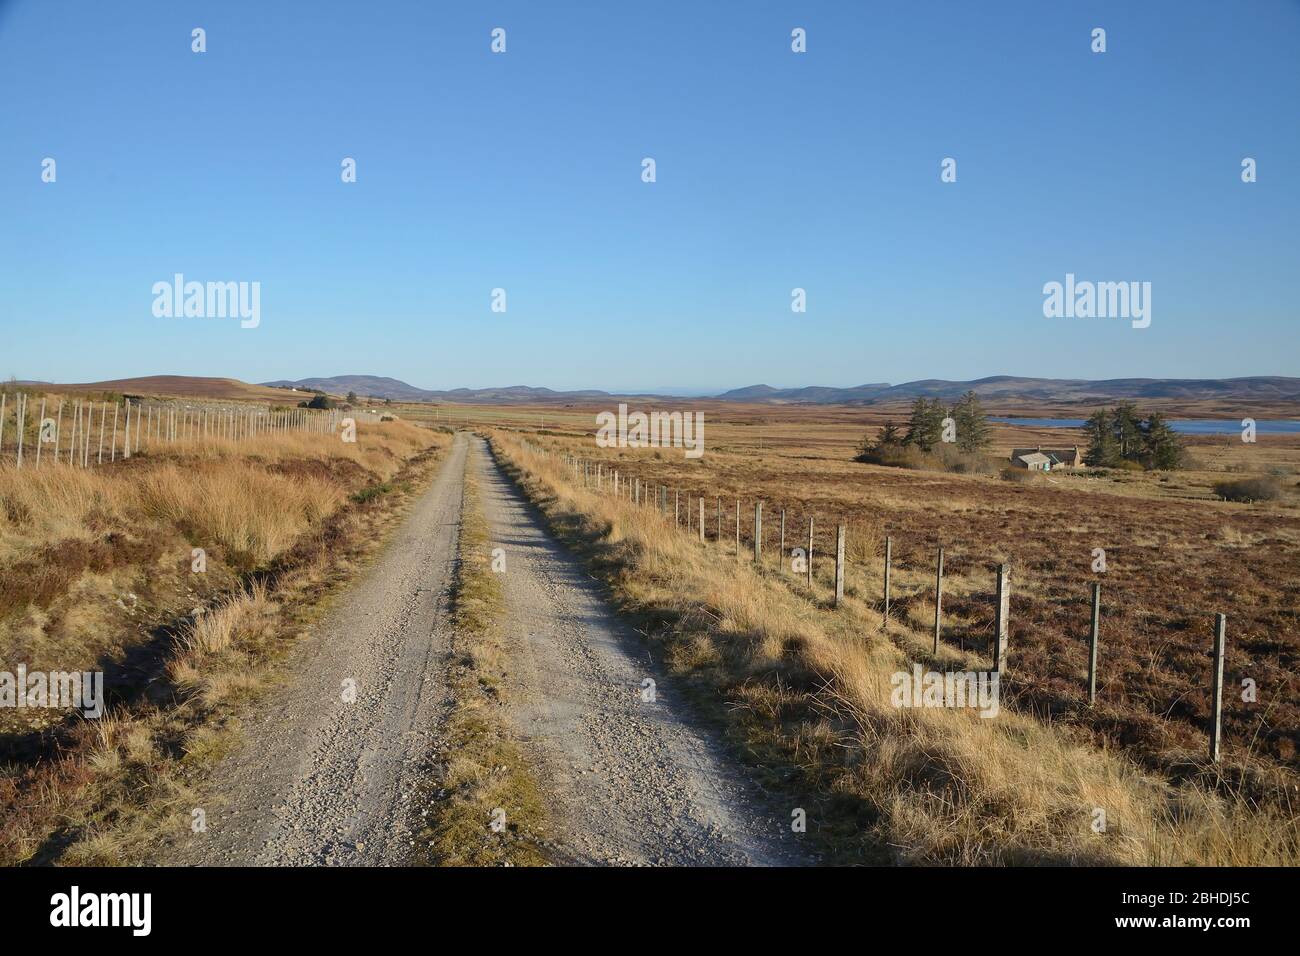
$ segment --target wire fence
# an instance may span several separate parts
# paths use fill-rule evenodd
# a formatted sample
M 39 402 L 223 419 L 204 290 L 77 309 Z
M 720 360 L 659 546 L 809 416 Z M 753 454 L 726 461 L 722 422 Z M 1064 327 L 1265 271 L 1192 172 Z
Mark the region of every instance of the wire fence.
M 765 535 L 763 500 L 742 504 L 740 499 L 727 500 L 722 497 L 646 481 L 608 462 L 561 454 L 560 460 L 580 487 L 621 500 L 635 508 L 648 508 L 658 513 L 666 523 L 703 545 L 710 540 L 734 553 L 737 559 L 748 557 L 758 566 L 764 566 L 767 545 L 775 544 L 779 570 L 805 581 L 809 595 L 815 594 L 814 562 L 834 565 L 832 607 L 839 608 L 845 600 L 845 578 L 851 559 L 847 551 L 848 525 L 842 520 L 825 524 L 809 514 L 797 525 L 788 523 L 784 507 L 768 517 L 778 519 Z M 1209 759 L 1218 763 L 1222 754 L 1224 662 L 1226 647 L 1227 615 L 1214 612 L 1209 654 L 1212 663 L 1207 681 L 1211 702 L 1207 731 Z M 1012 568 L 1007 562 L 996 565 L 993 600 L 994 616 L 990 646 L 993 669 L 1001 678 L 1011 650 L 1010 636 Z M 1089 588 L 1088 663 L 1085 690 L 1088 707 L 1097 703 L 1101 609 L 1101 584 L 1094 581 Z M 944 548 L 939 546 L 934 556 L 933 584 L 929 594 L 933 601 L 932 653 L 936 658 L 946 637 L 943 620 Z M 880 575 L 877 582 L 882 629 L 888 626 L 891 618 L 891 575 L 895 540 L 885 536 L 882 568 L 861 568 Z M 522 440 L 523 449 L 543 457 L 551 457 L 548 451 Z M 815 532 L 825 536 L 833 530 L 832 544 L 819 545 Z
M 346 413 L 338 409 L 280 408 L 271 405 L 129 398 L 113 401 L 33 394 L 22 390 L 0 393 L 0 464 L 22 469 L 59 464 L 87 467 L 128 459 L 133 455 L 188 441 L 215 439 L 240 442 L 270 433 L 297 432 L 326 434 L 336 432 Z

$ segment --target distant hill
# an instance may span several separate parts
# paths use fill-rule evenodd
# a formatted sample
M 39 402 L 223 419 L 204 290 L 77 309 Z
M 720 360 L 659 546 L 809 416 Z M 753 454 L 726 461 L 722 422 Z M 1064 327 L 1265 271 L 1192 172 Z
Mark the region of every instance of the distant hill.
M 262 383 L 266 387 L 286 389 L 293 388 L 300 390 L 316 390 L 344 396 L 351 391 L 362 397 L 370 396 L 405 401 L 429 401 L 430 392 L 394 378 L 366 375 L 343 375 L 343 376 L 309 378 L 294 381 L 284 380 Z
M 285 400 L 284 394 L 276 390 L 230 378 L 165 375 L 156 375 L 104 381 L 91 383 L 59 384 L 44 382 L 22 382 L 23 385 L 69 393 L 86 392 L 103 392 L 129 395 L 221 400 L 237 400 L 271 402 L 281 402 Z
M 889 383 L 878 383 L 845 388 L 815 386 L 787 389 L 776 389 L 766 385 L 757 385 L 728 391 L 718 396 L 720 400 L 754 402 L 762 401 L 785 402 L 799 402 L 823 404 L 861 401 L 890 390 Z
M 764 384 L 731 390 L 716 397 L 724 400 L 741 401 L 760 401 L 781 395 L 789 395 L 800 390 L 780 390 Z
M 781 389 L 760 385 L 729 391 L 717 397 L 723 400 L 757 402 L 824 404 L 853 404 L 909 401 L 918 397 L 934 397 L 951 400 L 971 389 L 984 399 L 1043 401 L 1067 403 L 1127 399 L 1140 399 L 1288 401 L 1300 400 L 1300 377 L 1266 376 L 1220 379 L 1155 379 L 1137 378 L 1102 380 L 1069 380 L 1005 376 L 993 376 L 970 381 L 927 379 L 896 385 L 876 384 L 845 388 L 810 387 Z
M 517 385 L 513 386 L 475 389 L 463 388 L 440 390 L 423 389 L 393 378 L 367 375 L 343 375 L 329 377 L 300 379 L 295 381 L 283 380 L 263 383 L 266 387 L 281 388 L 314 389 L 337 395 L 345 395 L 350 391 L 361 397 L 389 398 L 396 401 L 429 402 L 444 401 L 464 403 L 502 404 L 577 400 L 609 397 L 610 393 L 596 390 L 556 391 L 549 388 Z

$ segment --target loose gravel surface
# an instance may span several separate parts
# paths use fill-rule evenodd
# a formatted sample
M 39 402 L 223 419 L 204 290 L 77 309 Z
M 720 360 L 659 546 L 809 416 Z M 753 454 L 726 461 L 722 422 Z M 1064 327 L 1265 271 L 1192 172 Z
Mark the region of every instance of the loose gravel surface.
M 790 826 L 791 807 L 775 807 L 710 737 L 706 730 L 692 721 L 670 678 L 651 662 L 642 638 L 621 623 L 605 604 L 598 584 L 586 574 L 580 562 L 546 531 L 537 512 L 499 468 L 482 440 L 474 437 L 468 466 L 477 470 L 480 497 L 494 547 L 505 549 L 506 633 L 518 642 L 509 700 L 514 708 L 514 722 L 552 801 L 560 834 L 555 848 L 559 861 L 577 864 L 670 865 L 784 865 L 809 862 Z M 646 679 L 654 681 L 654 701 L 643 700 Z
M 272 692 L 246 723 L 247 744 L 218 767 L 211 788 L 217 798 L 207 810 L 207 830 L 177 843 L 163 862 L 217 865 L 368 865 L 405 863 L 414 838 L 411 807 L 440 713 L 445 709 L 445 682 L 440 678 L 448 655 L 447 613 L 458 539 L 467 436 L 459 434 L 438 475 L 375 562 L 327 614 L 297 652 L 283 687 Z M 355 687 L 355 702 L 344 700 L 347 687 Z
M 475 468 L 493 546 L 506 549 L 504 633 L 514 642 L 508 697 L 512 722 L 551 802 L 555 862 L 579 865 L 757 865 L 810 863 L 789 826 L 791 807 L 774 807 L 689 714 L 669 679 L 652 663 L 639 637 L 618 621 L 579 561 L 550 536 L 536 511 L 500 470 L 481 439 L 461 433 L 437 476 L 377 560 L 331 608 L 296 652 L 282 686 L 269 693 L 246 720 L 245 743 L 213 771 L 205 832 L 178 837 L 159 853 L 159 863 L 222 865 L 384 865 L 408 863 L 412 856 L 416 807 L 441 715 L 447 711 L 448 611 L 459 533 L 464 468 Z M 655 681 L 654 701 L 643 700 L 643 680 Z M 355 687 L 355 701 L 345 701 L 347 687 Z

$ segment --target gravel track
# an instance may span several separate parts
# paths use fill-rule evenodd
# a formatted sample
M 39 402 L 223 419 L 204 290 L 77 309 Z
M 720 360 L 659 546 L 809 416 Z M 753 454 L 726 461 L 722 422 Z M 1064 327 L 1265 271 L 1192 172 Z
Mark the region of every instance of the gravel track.
M 808 863 L 789 825 L 790 808 L 774 808 L 708 734 L 691 721 L 670 680 L 650 660 L 639 637 L 617 621 L 579 561 L 549 535 L 538 514 L 500 470 L 483 440 L 460 432 L 436 478 L 375 561 L 312 629 L 287 666 L 283 684 L 265 696 L 245 722 L 245 744 L 219 764 L 208 784 L 207 831 L 175 839 L 158 854 L 159 863 L 221 865 L 399 865 L 411 860 L 415 809 L 441 717 L 450 705 L 444 671 L 450 654 L 448 620 L 466 467 L 475 469 L 492 546 L 506 549 L 504 633 L 513 640 L 508 714 L 551 803 L 554 860 L 575 865 L 756 865 Z M 642 680 L 655 680 L 656 701 L 641 700 Z M 355 681 L 356 701 L 343 700 L 347 680 Z
M 270 693 L 245 723 L 247 744 L 218 767 L 210 790 L 224 797 L 207 810 L 207 831 L 177 842 L 164 862 L 218 865 L 375 865 L 405 863 L 413 842 L 411 805 L 446 699 L 442 673 L 449 650 L 446 623 L 459 531 L 467 436 L 459 434 L 438 474 L 376 561 L 313 629 L 290 663 L 283 687 Z M 355 703 L 343 701 L 346 680 L 355 681 Z
M 547 533 L 537 512 L 501 470 L 480 438 L 473 438 L 468 466 L 476 470 L 481 504 L 490 529 L 491 546 L 505 549 L 506 633 L 517 642 L 510 692 L 514 723 L 551 800 L 560 834 L 553 847 L 562 862 L 603 865 L 788 865 L 808 862 L 789 825 L 792 807 L 772 807 L 744 773 L 690 716 L 671 679 L 652 663 L 640 637 L 615 618 L 579 560 Z M 642 701 L 642 683 L 647 677 L 655 682 L 655 702 Z

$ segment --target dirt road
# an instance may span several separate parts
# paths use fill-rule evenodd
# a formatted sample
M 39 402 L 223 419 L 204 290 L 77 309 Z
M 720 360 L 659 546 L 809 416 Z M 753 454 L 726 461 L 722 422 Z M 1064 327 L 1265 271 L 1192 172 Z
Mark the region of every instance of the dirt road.
M 482 440 L 474 437 L 468 466 L 475 469 L 493 544 L 505 550 L 506 571 L 502 576 L 508 610 L 507 633 L 520 642 L 510 699 L 514 704 L 516 725 L 554 801 L 564 862 L 583 864 L 742 865 L 797 864 L 807 862 L 790 827 L 791 807 L 770 807 L 703 729 L 691 721 L 672 681 L 650 662 L 641 638 L 621 623 L 605 604 L 597 586 L 573 556 L 545 530 L 536 511 L 499 469 Z M 654 700 L 645 700 L 646 680 L 653 681 Z
M 172 862 L 217 865 L 368 865 L 402 863 L 411 851 L 413 815 L 408 804 L 417 792 L 420 766 L 431 745 L 446 686 L 439 676 L 449 649 L 445 624 L 458 536 L 467 436 L 458 435 L 440 472 L 378 558 L 319 624 L 294 658 L 285 683 L 246 721 L 246 746 L 219 766 L 211 790 L 223 799 L 207 810 L 207 829 L 178 844 Z M 355 702 L 344 700 L 348 687 L 355 687 Z
M 246 745 L 216 768 L 205 832 L 179 838 L 158 862 L 218 865 L 377 865 L 405 863 L 412 856 L 414 801 L 447 699 L 443 673 L 449 651 L 446 623 L 459 532 L 464 469 L 475 468 L 494 546 L 506 549 L 507 634 L 516 644 L 510 694 L 513 723 L 553 802 L 556 862 L 580 864 L 770 864 L 807 862 L 789 828 L 789 808 L 766 807 L 743 774 L 687 715 L 669 680 L 650 664 L 636 636 L 616 621 L 578 561 L 549 536 L 537 515 L 495 464 L 481 439 L 459 434 L 440 472 L 375 563 L 326 615 L 296 653 L 283 686 L 269 694 L 247 721 Z M 643 680 L 655 680 L 655 700 L 642 700 Z

